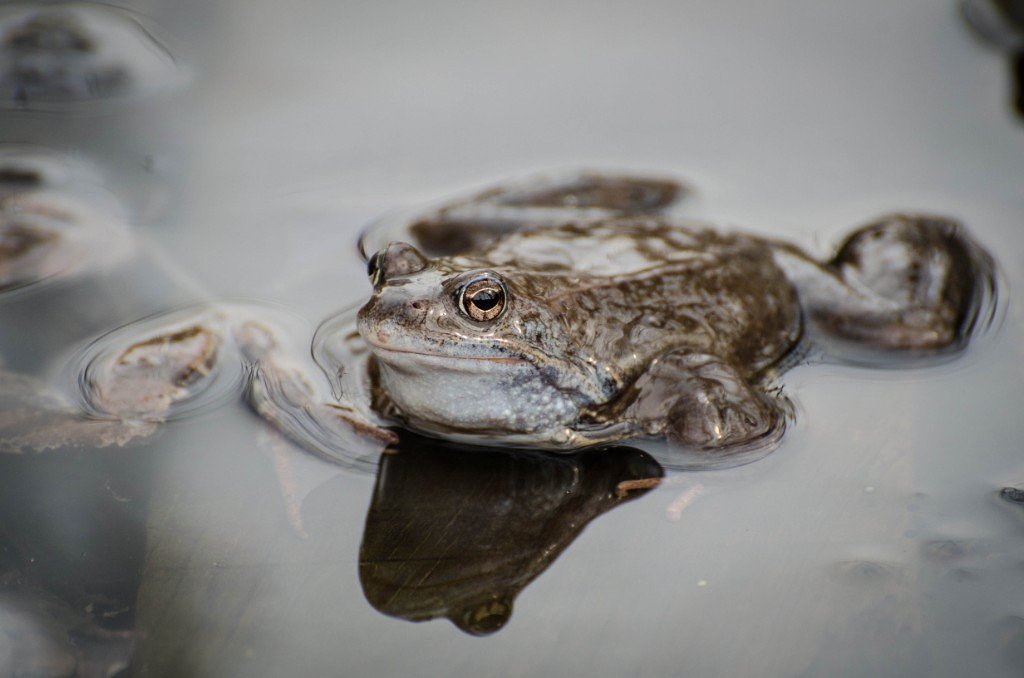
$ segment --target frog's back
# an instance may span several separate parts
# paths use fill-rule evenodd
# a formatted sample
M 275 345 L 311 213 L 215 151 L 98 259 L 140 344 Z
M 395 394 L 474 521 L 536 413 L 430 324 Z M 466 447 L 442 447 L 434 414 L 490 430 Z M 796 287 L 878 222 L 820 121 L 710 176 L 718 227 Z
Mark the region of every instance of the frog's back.
M 615 366 L 624 381 L 633 378 L 660 355 L 676 349 L 717 356 L 736 365 L 741 373 L 755 374 L 790 350 L 800 331 L 800 313 L 795 291 L 776 264 L 770 246 L 758 238 L 724 234 L 649 217 L 635 217 L 580 224 L 569 223 L 524 229 L 492 242 L 480 256 L 499 269 L 508 269 L 524 293 L 536 300 L 544 299 L 564 324 L 559 330 L 574 338 L 581 353 L 597 363 Z

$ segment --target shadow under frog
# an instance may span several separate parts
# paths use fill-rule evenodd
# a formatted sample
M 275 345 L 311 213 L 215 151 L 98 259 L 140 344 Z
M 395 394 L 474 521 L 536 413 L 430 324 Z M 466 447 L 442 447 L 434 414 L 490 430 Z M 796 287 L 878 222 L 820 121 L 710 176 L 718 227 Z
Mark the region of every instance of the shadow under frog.
M 509 621 L 515 597 L 557 559 L 591 521 L 658 484 L 664 469 L 648 454 L 632 448 L 617 447 L 564 456 L 522 451 L 468 451 L 415 436 L 404 436 L 399 448 L 382 456 L 360 550 L 359 575 L 366 599 L 378 612 L 415 622 L 445 617 L 469 635 L 486 635 L 498 631 Z

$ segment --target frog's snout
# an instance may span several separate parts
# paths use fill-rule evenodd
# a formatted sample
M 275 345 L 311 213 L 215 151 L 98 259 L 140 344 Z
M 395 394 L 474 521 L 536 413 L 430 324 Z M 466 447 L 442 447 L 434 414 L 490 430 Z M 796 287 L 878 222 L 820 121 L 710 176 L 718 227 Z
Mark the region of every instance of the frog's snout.
M 428 267 L 428 259 L 414 247 L 404 242 L 393 242 L 383 249 L 374 254 L 369 260 L 367 266 L 367 272 L 376 290 L 394 278 L 411 275 L 419 273 Z
M 405 285 L 387 286 L 381 285 L 357 314 L 357 328 L 361 335 L 375 344 L 381 345 L 390 343 L 396 335 L 405 334 L 426 322 L 429 311 L 429 301 L 417 295 L 412 295 Z

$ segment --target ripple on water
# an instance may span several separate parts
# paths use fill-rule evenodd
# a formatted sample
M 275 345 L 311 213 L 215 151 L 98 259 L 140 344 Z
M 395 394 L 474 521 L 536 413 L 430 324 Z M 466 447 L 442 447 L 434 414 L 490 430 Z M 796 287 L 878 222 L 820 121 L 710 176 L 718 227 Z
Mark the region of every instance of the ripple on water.
M 75 384 L 73 397 L 84 411 L 91 417 L 161 421 L 180 418 L 208 409 L 239 395 L 246 373 L 244 367 L 253 361 L 252 347 L 239 347 L 235 340 L 236 329 L 246 323 L 259 322 L 267 328 L 267 336 L 278 337 L 303 334 L 296 327 L 300 321 L 276 307 L 252 302 L 222 302 L 194 306 L 154 315 L 122 326 L 99 337 L 80 350 L 68 364 L 69 381 Z
M 231 345 L 223 343 L 227 320 L 225 313 L 211 308 L 191 308 L 154 316 L 122 326 L 96 339 L 76 355 L 68 367 L 76 376 L 75 399 L 88 416 L 100 419 L 112 418 L 151 421 L 174 419 L 211 407 L 238 392 L 242 381 L 241 363 Z
M 94 418 L 158 422 L 177 419 L 199 413 L 242 395 L 244 386 L 253 376 L 257 364 L 264 369 L 281 370 L 303 352 L 290 344 L 298 337 L 309 336 L 304 322 L 278 307 L 262 303 L 226 301 L 195 306 L 159 314 L 122 326 L 95 339 L 75 355 L 68 365 L 69 381 L 74 383 L 73 398 L 87 415 Z
M 842 581 L 856 585 L 888 584 L 897 580 L 900 576 L 900 570 L 896 564 L 864 559 L 856 559 L 839 562 L 834 567 L 834 573 Z
M 369 349 L 357 333 L 356 318 L 361 303 L 344 309 L 323 320 L 314 333 L 311 349 L 314 360 L 329 381 L 334 399 L 340 399 L 344 393 L 349 398 L 370 402 L 369 386 L 362 377 L 369 354 Z
M 969 560 L 983 560 L 991 555 L 991 549 L 985 541 L 977 539 L 962 539 L 948 538 L 946 539 L 936 539 L 924 541 L 921 546 L 921 553 L 927 561 L 944 565 L 954 565 Z
M 181 80 L 181 70 L 170 52 L 155 36 L 153 28 L 131 13 L 110 6 L 80 2 L 55 4 L 12 4 L 0 10 L 0 106 L 23 108 L 48 108 L 80 101 L 128 96 L 165 88 Z

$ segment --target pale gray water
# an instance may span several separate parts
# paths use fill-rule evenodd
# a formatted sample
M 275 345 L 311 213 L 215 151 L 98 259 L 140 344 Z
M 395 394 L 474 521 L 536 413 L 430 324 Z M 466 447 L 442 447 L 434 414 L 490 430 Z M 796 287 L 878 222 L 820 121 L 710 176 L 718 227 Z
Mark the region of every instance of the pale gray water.
M 507 626 L 485 638 L 471 638 L 443 619 L 417 624 L 383 615 L 368 604 L 359 579 L 359 552 L 375 479 L 293 455 L 298 487 L 308 489 L 299 533 L 280 488 L 281 462 L 264 427 L 239 403 L 172 424 L 150 444 L 133 450 L 59 451 L 43 456 L 2 456 L 5 568 L 30 573 L 4 593 L 2 624 L 41 624 L 38 613 L 17 615 L 19 600 L 52 596 L 79 613 L 98 591 L 109 598 L 117 630 L 137 630 L 131 675 L 667 675 L 1020 675 L 1024 670 L 1024 508 L 997 496 L 1003 486 L 1024 487 L 1023 324 L 1017 292 L 1024 278 L 1024 125 L 1012 115 L 1006 60 L 966 32 L 951 1 L 537 3 L 163 2 L 124 3 L 159 28 L 188 81 L 146 96 L 67 110 L 0 112 L 0 141 L 48 147 L 92 163 L 129 209 L 140 250 L 130 263 L 0 300 L 0 352 L 7 366 L 59 380 L 65 363 L 89 340 L 121 324 L 186 303 L 239 296 L 281 305 L 315 323 L 370 293 L 354 244 L 358 231 L 371 219 L 524 172 L 580 166 L 675 172 L 698 188 L 684 214 L 792 240 L 822 254 L 849 229 L 892 209 L 923 210 L 960 217 L 1001 266 L 1001 324 L 949 365 L 903 371 L 820 365 L 799 366 L 783 379 L 798 405 L 797 422 L 778 451 L 748 467 L 696 474 L 669 473 L 665 484 L 599 516 L 517 597 Z M 35 646 L 25 641 L 0 647 L 3 670 Z M 68 641 L 52 641 L 33 656 L 60 657 Z M 124 638 L 96 641 L 123 655 Z

